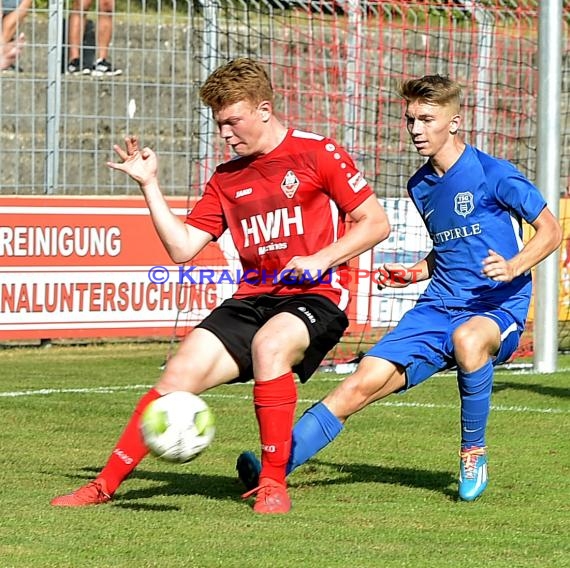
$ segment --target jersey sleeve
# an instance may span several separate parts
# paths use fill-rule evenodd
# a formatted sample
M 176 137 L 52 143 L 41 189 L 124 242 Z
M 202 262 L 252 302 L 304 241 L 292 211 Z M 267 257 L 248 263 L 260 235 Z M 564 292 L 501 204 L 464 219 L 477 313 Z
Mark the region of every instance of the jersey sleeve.
M 496 186 L 496 195 L 499 202 L 509 209 L 513 210 L 528 223 L 532 223 L 539 215 L 546 205 L 546 201 L 534 184 L 528 180 L 525 176 L 514 167 L 511 167 L 499 177 Z
M 355 165 L 347 151 L 330 139 L 325 139 L 323 148 L 319 155 L 318 163 L 319 173 L 324 190 L 329 194 L 331 198 L 342 211 L 349 213 L 364 202 L 367 198 L 374 194 L 363 175 Z
M 188 214 L 185 221 L 186 223 L 211 234 L 217 240 L 227 228 L 226 220 L 216 187 L 214 175 L 207 184 L 203 195 Z

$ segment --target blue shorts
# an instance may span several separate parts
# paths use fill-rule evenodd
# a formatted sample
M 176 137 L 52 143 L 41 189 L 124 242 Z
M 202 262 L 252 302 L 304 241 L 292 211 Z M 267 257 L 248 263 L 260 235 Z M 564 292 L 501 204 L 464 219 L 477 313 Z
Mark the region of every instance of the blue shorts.
M 367 352 L 366 356 L 382 358 L 404 367 L 406 375 L 406 385 L 403 390 L 416 386 L 438 372 L 452 368 L 456 365 L 452 340 L 452 334 L 456 328 L 474 316 L 487 316 L 498 324 L 501 334 L 501 344 L 493 362 L 494 365 L 507 361 L 516 350 L 523 330 L 509 313 L 501 309 L 487 309 L 474 310 L 470 308 L 447 308 L 431 303 L 420 303 L 404 314 L 398 325 Z

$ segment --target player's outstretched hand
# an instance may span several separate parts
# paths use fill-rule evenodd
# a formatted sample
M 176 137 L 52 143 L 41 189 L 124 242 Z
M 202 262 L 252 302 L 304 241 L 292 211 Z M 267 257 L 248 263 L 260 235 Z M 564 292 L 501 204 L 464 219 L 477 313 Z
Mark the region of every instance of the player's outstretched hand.
M 107 166 L 113 169 L 123 171 L 139 184 L 143 191 L 146 187 L 157 182 L 158 161 L 155 152 L 147 147 L 139 149 L 139 144 L 136 136 L 130 136 L 125 138 L 125 149 L 116 144 L 112 147 L 122 161 L 123 162 L 114 162 L 108 161 Z
M 489 256 L 483 260 L 482 273 L 489 278 L 498 282 L 508 282 L 512 281 L 515 275 L 510 263 L 502 256 L 490 248 L 488 252 Z
M 387 287 L 394 288 L 402 288 L 406 287 L 413 282 L 417 280 L 417 271 L 411 270 L 402 264 L 398 263 L 386 263 L 379 266 L 377 270 L 376 277 L 377 289 L 382 290 Z

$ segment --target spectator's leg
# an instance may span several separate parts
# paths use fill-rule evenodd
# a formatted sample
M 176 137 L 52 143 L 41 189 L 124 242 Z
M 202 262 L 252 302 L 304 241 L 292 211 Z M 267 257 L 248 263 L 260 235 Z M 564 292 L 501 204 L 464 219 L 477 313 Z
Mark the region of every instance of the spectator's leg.
M 98 59 L 108 59 L 108 49 L 112 39 L 113 23 L 114 0 L 99 0 L 98 5 L 97 30 L 97 39 Z
M 80 59 L 81 55 L 81 47 L 83 43 L 83 39 L 85 26 L 86 13 L 90 8 L 92 0 L 73 0 L 72 9 L 69 16 L 69 29 L 68 33 L 69 51 L 69 60 Z

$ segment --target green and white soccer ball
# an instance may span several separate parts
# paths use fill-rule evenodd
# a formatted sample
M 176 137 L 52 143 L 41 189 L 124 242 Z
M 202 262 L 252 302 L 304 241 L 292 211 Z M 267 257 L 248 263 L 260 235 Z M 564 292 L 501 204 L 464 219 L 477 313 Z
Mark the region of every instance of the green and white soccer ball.
M 214 438 L 215 432 L 215 421 L 213 413 L 203 399 L 196 395 L 182 391 L 177 391 L 165 395 L 151 402 L 143 412 L 140 425 L 144 441 L 150 452 L 158 458 L 175 463 L 185 463 L 194 459 L 210 445 Z

